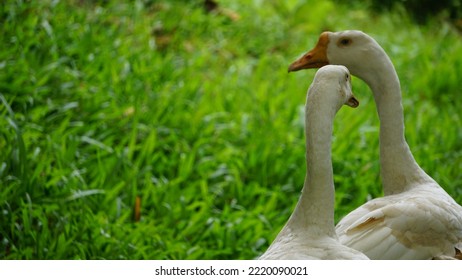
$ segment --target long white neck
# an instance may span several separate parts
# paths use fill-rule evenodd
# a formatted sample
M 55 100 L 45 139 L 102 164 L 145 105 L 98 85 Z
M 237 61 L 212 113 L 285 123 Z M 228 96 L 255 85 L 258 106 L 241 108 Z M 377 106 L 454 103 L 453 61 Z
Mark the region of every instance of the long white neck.
M 314 235 L 322 235 L 335 236 L 334 221 L 334 192 L 333 173 L 331 155 L 331 142 L 333 121 L 336 111 L 331 105 L 315 104 L 308 98 L 306 107 L 305 120 L 306 146 L 306 175 L 303 189 L 301 195 L 294 211 L 287 224 L 292 230 L 302 230 L 310 233 Z
M 409 189 L 417 185 L 428 182 L 435 182 L 420 167 L 415 160 L 405 139 L 404 130 L 404 119 L 400 85 L 398 77 L 394 67 L 391 61 L 383 50 L 376 54 L 381 56 L 381 61 L 374 63 L 376 69 L 368 69 L 363 75 L 359 75 L 372 89 L 374 96 L 380 121 L 380 160 L 381 172 L 384 194 L 388 195 L 401 192 Z

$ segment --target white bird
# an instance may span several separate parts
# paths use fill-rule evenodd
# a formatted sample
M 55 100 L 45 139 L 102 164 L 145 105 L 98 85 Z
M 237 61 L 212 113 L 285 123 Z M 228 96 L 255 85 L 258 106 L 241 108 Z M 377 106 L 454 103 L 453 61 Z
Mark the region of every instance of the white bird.
M 322 33 L 316 46 L 289 66 L 289 72 L 309 68 L 317 68 L 329 64 L 345 65 L 355 75 L 367 83 L 372 90 L 377 107 L 380 123 L 380 171 L 385 196 L 371 200 L 350 213 L 337 224 L 336 231 L 342 243 L 365 253 L 370 259 L 441 259 L 459 257 L 462 246 L 462 207 L 420 167 L 414 158 L 405 139 L 404 132 L 404 122 L 400 83 L 393 64 L 385 52 L 375 40 L 361 31 L 345 31 L 341 32 L 326 32 Z
M 334 193 L 333 172 L 331 154 L 331 141 L 334 116 L 344 103 L 352 107 L 357 107 L 359 103 L 352 94 L 350 77 L 348 69 L 343 66 L 327 66 L 320 69 L 316 74 L 312 84 L 308 91 L 305 109 L 306 157 L 306 175 L 303 190 L 294 211 L 285 225 L 274 241 L 260 259 L 368 259 L 364 254 L 340 244 L 335 232 L 334 221 Z

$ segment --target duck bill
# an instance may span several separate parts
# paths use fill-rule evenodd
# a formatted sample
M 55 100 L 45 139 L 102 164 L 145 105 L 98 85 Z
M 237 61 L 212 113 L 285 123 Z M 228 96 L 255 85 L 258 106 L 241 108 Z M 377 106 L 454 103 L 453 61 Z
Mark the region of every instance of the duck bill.
M 321 35 L 316 46 L 311 50 L 295 61 L 288 67 L 288 72 L 292 72 L 304 69 L 319 68 L 329 64 L 327 57 L 327 46 L 329 42 L 328 33 L 324 31 Z
M 357 98 L 354 96 L 352 96 L 347 100 L 346 105 L 351 107 L 353 108 L 357 108 L 359 106 L 359 102 Z

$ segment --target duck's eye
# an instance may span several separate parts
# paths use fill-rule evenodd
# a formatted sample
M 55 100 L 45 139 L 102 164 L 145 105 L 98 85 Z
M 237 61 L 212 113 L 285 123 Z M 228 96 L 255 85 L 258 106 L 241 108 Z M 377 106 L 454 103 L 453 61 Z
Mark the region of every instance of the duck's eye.
M 350 39 L 346 38 L 341 38 L 343 39 L 340 39 L 338 43 L 340 47 L 341 46 L 346 46 L 350 45 L 352 41 Z
M 345 76 L 345 80 L 348 81 L 349 81 L 349 77 L 350 78 L 349 74 L 346 74 Z

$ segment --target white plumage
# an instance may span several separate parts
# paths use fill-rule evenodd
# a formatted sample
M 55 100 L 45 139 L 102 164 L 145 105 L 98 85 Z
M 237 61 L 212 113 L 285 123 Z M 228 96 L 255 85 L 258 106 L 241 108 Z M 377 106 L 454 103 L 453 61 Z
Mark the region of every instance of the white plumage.
M 460 208 L 442 189 L 431 184 L 419 186 L 412 190 L 371 200 L 349 214 L 339 222 L 336 229 L 341 243 L 366 253 L 372 259 L 420 259 L 441 258 L 445 256 L 456 256 L 455 247 L 460 246 L 462 220 L 460 216 Z
M 404 121 L 399 79 L 391 61 L 379 44 L 371 37 L 360 31 L 344 31 L 342 32 L 326 32 L 322 33 L 316 47 L 289 66 L 289 72 L 307 68 L 315 68 L 330 64 L 346 65 L 352 73 L 366 82 L 373 92 L 380 121 L 380 156 L 382 184 L 385 196 L 371 200 L 350 213 L 340 221 L 336 228 L 341 243 L 363 252 L 372 259 L 443 259 L 457 257 L 458 252 L 462 247 L 462 208 L 429 176 L 421 168 L 415 160 L 404 137 Z
M 368 259 L 364 254 L 340 244 L 336 235 L 334 225 L 334 193 L 333 174 L 331 156 L 331 143 L 333 120 L 336 113 L 344 103 L 355 108 L 358 104 L 357 100 L 352 96 L 349 72 L 344 66 L 325 66 L 318 71 L 308 92 L 305 111 L 306 149 L 307 172 L 302 193 L 293 213 L 286 224 L 266 252 L 259 259 Z

